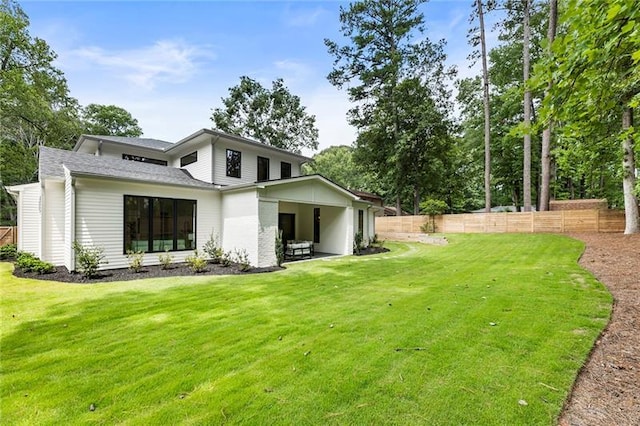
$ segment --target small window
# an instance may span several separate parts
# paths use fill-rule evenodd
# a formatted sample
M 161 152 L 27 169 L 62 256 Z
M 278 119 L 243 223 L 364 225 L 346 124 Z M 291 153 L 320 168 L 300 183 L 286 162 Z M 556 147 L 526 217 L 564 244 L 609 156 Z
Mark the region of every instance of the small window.
M 259 182 L 264 181 L 268 181 L 269 179 L 269 164 L 270 162 L 268 158 L 258 156 L 257 159 L 257 179 Z
M 181 156 L 180 163 L 180 167 L 183 167 L 193 163 L 197 162 L 197 151 L 196 151 L 189 154 L 182 157 Z
M 361 234 L 363 234 L 364 228 L 364 211 L 362 210 L 358 210 L 358 232 Z
M 286 162 L 281 162 L 281 179 L 290 178 L 291 178 L 291 164 Z
M 226 176 L 240 178 L 241 176 L 241 152 L 229 149 L 226 149 Z
M 159 165 L 166 166 L 168 165 L 167 161 L 156 159 L 140 156 L 130 154 L 126 154 L 122 153 L 122 158 L 126 160 L 141 162 Z

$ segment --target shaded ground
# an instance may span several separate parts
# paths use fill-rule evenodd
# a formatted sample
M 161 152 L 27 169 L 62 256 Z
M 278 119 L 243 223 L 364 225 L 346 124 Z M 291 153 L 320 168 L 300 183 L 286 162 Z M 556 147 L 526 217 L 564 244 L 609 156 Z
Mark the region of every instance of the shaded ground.
M 597 342 L 589 359 L 579 375 L 570 398 L 566 405 L 559 422 L 561 426 L 604 425 L 640 425 L 640 235 L 602 234 L 573 234 L 572 237 L 582 240 L 586 243 L 586 250 L 580 261 L 580 265 L 593 273 L 610 291 L 614 297 L 614 307 L 610 323 Z

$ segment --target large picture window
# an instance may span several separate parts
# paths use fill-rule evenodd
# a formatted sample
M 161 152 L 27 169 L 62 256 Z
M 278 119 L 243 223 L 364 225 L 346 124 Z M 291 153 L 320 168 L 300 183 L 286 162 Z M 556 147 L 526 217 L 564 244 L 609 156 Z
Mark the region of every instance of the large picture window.
M 155 252 L 183 250 L 191 250 L 196 248 L 195 234 L 196 230 L 196 200 L 190 200 L 124 195 L 124 252 L 132 251 Z
M 241 176 L 241 152 L 229 149 L 226 149 L 226 176 L 240 178 Z
M 267 158 L 258 156 L 257 159 L 257 179 L 259 182 L 268 181 L 269 179 L 269 159 Z

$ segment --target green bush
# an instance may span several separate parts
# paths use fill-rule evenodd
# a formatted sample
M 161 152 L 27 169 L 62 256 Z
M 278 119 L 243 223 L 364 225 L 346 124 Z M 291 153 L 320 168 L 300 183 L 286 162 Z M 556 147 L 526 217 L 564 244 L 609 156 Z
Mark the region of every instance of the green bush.
M 55 268 L 53 264 L 41 260 L 32 253 L 24 252 L 19 252 L 16 257 L 15 266 L 24 272 L 34 272 L 38 274 L 45 274 L 54 272 Z
M 285 252 L 283 240 L 282 235 L 282 230 L 277 230 L 276 233 L 275 246 L 275 250 L 277 266 L 281 267 L 282 263 L 284 263 L 285 256 Z
M 363 240 L 363 236 L 362 232 L 357 232 L 354 236 L 353 247 L 354 245 L 354 253 L 358 255 L 359 255 L 361 251 L 364 247 Z
M 108 264 L 103 253 L 104 249 L 101 247 L 86 247 L 76 241 L 73 242 L 73 247 L 76 257 L 76 263 L 78 270 L 82 273 L 85 278 L 91 278 L 95 276 L 100 265 L 103 264 Z
M 251 265 L 249 259 L 249 255 L 246 249 L 235 249 L 232 255 L 234 262 L 238 264 L 240 271 L 245 272 L 251 269 Z
M 168 251 L 164 251 L 166 252 L 158 255 L 158 259 L 160 264 L 161 264 L 162 269 L 167 270 L 165 269 L 170 269 L 172 263 L 174 258 Z
M 222 257 L 221 255 L 220 262 L 221 266 L 226 267 L 230 266 L 230 265 L 232 261 L 232 253 L 230 252 L 223 252 Z
M 436 232 L 435 217 L 437 215 L 441 215 L 448 209 L 448 205 L 444 201 L 433 199 L 428 199 L 420 203 L 420 208 L 422 213 L 428 215 L 430 220 L 423 224 L 420 228 L 423 233 L 429 233 Z
M 219 245 L 219 240 L 216 234 L 212 232 L 210 235 L 209 240 L 203 245 L 203 250 L 207 255 L 212 262 L 212 263 L 217 264 L 221 262 L 222 257 L 224 253 L 223 249 Z
M 185 261 L 194 273 L 199 273 L 205 271 L 207 265 L 207 261 L 205 257 L 200 254 L 196 249 L 193 254 L 186 257 Z
M 8 244 L 1 247 L 0 248 L 0 260 L 12 260 L 16 258 L 17 254 L 17 248 L 16 244 Z
M 144 251 L 127 251 L 126 255 L 129 262 L 129 268 L 136 273 L 140 272 L 142 270 L 144 258 Z

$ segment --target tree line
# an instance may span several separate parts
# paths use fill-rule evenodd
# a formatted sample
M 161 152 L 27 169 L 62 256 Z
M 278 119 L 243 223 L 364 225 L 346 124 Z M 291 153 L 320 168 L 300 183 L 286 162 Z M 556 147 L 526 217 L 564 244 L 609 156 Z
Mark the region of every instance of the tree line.
M 640 102 L 640 11 L 631 0 L 591 1 L 469 0 L 469 65 L 480 62 L 482 72 L 474 78 L 456 79 L 456 69 L 446 66 L 446 40 L 431 41 L 427 35 L 426 0 L 359 0 L 340 8 L 341 41 L 325 39 L 328 56 L 334 60 L 328 81 L 347 93 L 352 103 L 347 119 L 357 130 L 356 141 L 335 141 L 343 144 L 316 154 L 304 172 L 322 174 L 348 188 L 378 193 L 398 211 L 420 212 L 420 204 L 428 200 L 443 200 L 451 213 L 506 205 L 525 210 L 548 210 L 549 199 L 606 198 L 612 208 L 625 208 L 628 233 L 638 232 L 638 186 L 635 161 L 637 132 L 632 121 Z M 128 112 L 114 105 L 90 105 L 82 108 L 70 94 L 63 73 L 52 65 L 55 54 L 44 41 L 28 34 L 29 19 L 15 1 L 2 0 L 0 14 L 0 140 L 2 181 L 4 185 L 35 181 L 38 145 L 70 147 L 81 133 L 139 136 L 143 132 Z M 291 94 L 281 78 L 274 81 L 271 89 L 244 75 L 212 113 L 213 127 L 295 152 L 317 148 L 318 132 L 313 115 L 308 114 L 299 97 Z M 485 39 L 488 31 L 498 31 L 498 44 L 489 50 Z M 487 28 L 486 21 L 499 21 L 495 27 Z M 3 220 L 11 219 L 7 213 L 3 203 Z

